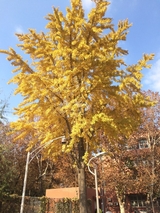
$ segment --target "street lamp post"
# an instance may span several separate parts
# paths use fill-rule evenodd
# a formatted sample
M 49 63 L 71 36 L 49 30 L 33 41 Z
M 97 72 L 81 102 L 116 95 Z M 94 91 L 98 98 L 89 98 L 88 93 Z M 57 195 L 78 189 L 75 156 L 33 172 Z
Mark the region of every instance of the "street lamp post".
M 21 202 L 20 213 L 23 213 L 24 207 L 24 203 L 26 188 L 27 180 L 28 172 L 28 168 L 29 164 L 37 155 L 39 153 L 43 150 L 42 149 L 46 148 L 46 147 L 56 140 L 61 139 L 62 139 L 63 142 L 65 138 L 65 136 L 61 136 L 56 138 L 55 138 L 52 140 L 51 140 L 45 144 L 42 145 L 38 147 L 34 150 L 32 152 L 28 152 L 27 154 L 26 163 L 25 170 L 24 181 L 23 186 L 22 197 Z M 32 156 L 31 160 L 30 157 L 30 156 Z
M 94 159 L 104 154 L 106 154 L 106 152 L 101 152 L 99 153 L 98 153 L 94 156 L 88 161 L 88 169 L 91 174 L 94 175 L 95 179 L 95 183 L 96 197 L 96 201 L 97 213 L 101 213 L 99 211 L 99 204 L 98 189 L 97 174 L 97 170 L 95 166 L 94 168 L 94 172 L 93 170 L 92 172 L 89 166 L 90 162 Z

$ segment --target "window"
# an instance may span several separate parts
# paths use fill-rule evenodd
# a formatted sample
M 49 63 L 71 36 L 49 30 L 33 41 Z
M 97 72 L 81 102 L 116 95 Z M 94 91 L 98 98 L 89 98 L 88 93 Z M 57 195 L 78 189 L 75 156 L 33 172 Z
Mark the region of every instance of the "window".
M 137 145 L 138 144 L 134 144 L 130 145 L 126 145 L 126 150 L 129 150 L 127 151 L 132 150 L 136 150 L 138 148 Z
M 142 138 L 138 140 L 138 143 L 135 139 L 134 143 L 130 144 L 132 143 L 128 144 L 127 145 L 126 143 L 125 148 L 127 151 L 131 150 L 144 149 L 149 147 L 148 142 L 146 138 Z
M 149 148 L 148 147 L 148 141 L 145 139 L 140 139 L 139 142 L 139 149 Z
M 144 195 L 129 195 L 129 199 L 132 207 L 145 207 L 146 205 L 146 196 Z

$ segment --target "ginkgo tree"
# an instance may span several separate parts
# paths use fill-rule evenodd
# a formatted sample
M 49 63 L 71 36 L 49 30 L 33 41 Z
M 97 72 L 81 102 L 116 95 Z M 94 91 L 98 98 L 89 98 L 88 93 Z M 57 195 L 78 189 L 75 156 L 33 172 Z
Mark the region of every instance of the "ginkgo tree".
M 12 128 L 16 131 L 20 131 L 21 133 L 18 138 L 24 138 L 29 132 L 32 136 L 29 145 L 29 149 L 39 142 L 43 144 L 64 134 L 66 138 L 66 145 L 62 145 L 60 140 L 55 141 L 48 148 L 46 154 L 55 157 L 60 154 L 63 158 L 63 151 L 71 154 L 77 168 L 80 200 L 80 213 L 87 213 L 86 200 L 85 167 L 89 154 L 98 149 L 100 145 L 99 135 L 101 131 L 112 141 L 122 133 L 128 136 L 138 124 L 140 120 L 140 108 L 143 106 L 151 106 L 150 101 L 141 94 L 141 87 L 142 69 L 151 67 L 146 63 L 153 58 L 153 54 L 144 56 L 137 64 L 126 66 L 123 57 L 129 53 L 119 46 L 119 41 L 125 41 L 128 30 L 131 25 L 128 20 L 120 21 L 116 29 L 112 23 L 112 19 L 105 17 L 109 2 L 105 0 L 99 0 L 95 1 L 95 7 L 85 16 L 81 0 L 71 0 L 71 7 L 66 7 L 66 16 L 57 8 L 53 8 L 53 14 L 47 14 L 48 25 L 46 25 L 47 33 L 38 33 L 31 28 L 27 34 L 16 34 L 20 42 L 18 45 L 24 53 L 29 55 L 30 61 L 25 60 L 14 49 L 4 50 L 0 52 L 8 55 L 7 59 L 16 67 L 13 71 L 16 74 L 10 82 L 18 85 L 15 94 L 21 94 L 23 98 L 22 103 L 17 107 L 15 113 L 20 117 L 17 121 L 12 123 Z

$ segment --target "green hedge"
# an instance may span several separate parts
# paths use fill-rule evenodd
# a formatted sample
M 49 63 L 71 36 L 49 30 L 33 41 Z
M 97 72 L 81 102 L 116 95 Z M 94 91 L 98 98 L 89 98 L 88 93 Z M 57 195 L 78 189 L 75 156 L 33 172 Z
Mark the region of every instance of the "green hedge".
M 30 197 L 26 196 L 25 198 L 24 207 L 24 213 L 56 213 L 79 213 L 79 201 L 76 199 L 69 199 L 67 198 L 58 200 L 58 201 L 55 199 L 51 199 L 44 197 Z M 0 213 L 20 213 L 21 197 L 17 195 L 9 195 L 11 196 L 7 196 L 0 198 Z M 91 203 L 92 202 L 88 201 L 88 206 L 90 210 Z

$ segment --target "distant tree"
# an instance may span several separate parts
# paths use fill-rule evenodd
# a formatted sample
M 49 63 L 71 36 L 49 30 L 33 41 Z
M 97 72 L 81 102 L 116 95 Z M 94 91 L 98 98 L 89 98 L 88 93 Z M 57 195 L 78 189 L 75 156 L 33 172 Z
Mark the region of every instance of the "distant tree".
M 10 152 L 12 149 L 12 144 L 6 144 L 6 140 L 7 136 L 6 136 L 8 129 L 8 125 L 5 125 L 4 123 L 6 120 L 5 116 L 5 112 L 7 105 L 5 101 L 4 100 L 0 100 L 0 197 L 1 197 L 6 193 L 8 192 L 9 188 L 9 180 L 11 181 L 12 178 L 11 178 L 14 172 L 14 167 L 13 170 L 8 168 L 10 168 L 11 160 L 11 158 L 6 159 L 6 157 Z
M 139 192 L 138 188 L 136 184 L 135 178 L 137 175 L 137 171 L 134 165 L 134 161 L 137 157 L 137 155 L 131 151 L 132 152 L 126 150 L 126 142 L 122 143 L 122 139 L 119 143 L 117 142 L 117 146 L 107 143 L 107 145 L 108 155 L 106 155 L 104 160 L 100 163 L 103 165 L 99 168 L 100 179 L 103 179 L 104 183 L 105 183 L 104 186 L 108 192 L 112 192 L 116 194 L 118 201 L 121 213 L 125 213 L 126 205 L 126 194 L 127 194 L 133 191 L 134 192 Z M 120 144 L 121 141 L 122 144 Z
M 119 46 L 120 42 L 126 40 L 126 36 L 131 25 L 127 20 L 118 22 L 117 29 L 114 29 L 111 18 L 106 18 L 105 15 L 109 2 L 105 0 L 99 0 L 95 1 L 95 8 L 91 9 L 86 19 L 81 0 L 71 0 L 71 8 L 66 8 L 67 12 L 65 17 L 57 8 L 53 8 L 53 14 L 49 14 L 46 18 L 50 21 L 46 26 L 48 30 L 47 34 L 37 32 L 31 28 L 27 34 L 18 34 L 18 39 L 22 42 L 18 46 L 32 59 L 31 64 L 25 60 L 12 49 L 8 51 L 2 50 L 0 52 L 8 55 L 8 60 L 17 68 L 13 71 L 18 74 L 10 81 L 19 85 L 15 92 L 20 94 L 25 98 L 16 110 L 16 113 L 19 117 L 18 121 L 13 123 L 12 127 L 16 131 L 21 131 L 19 138 L 23 138 L 30 132 L 33 140 L 30 141 L 29 148 L 33 147 L 39 140 L 43 144 L 61 135 L 66 135 L 67 143 L 64 148 L 59 140 L 54 142 L 48 149 L 48 155 L 55 157 L 62 154 L 62 150 L 72 156 L 77 168 L 79 192 L 80 196 L 80 213 L 87 213 L 85 170 L 88 155 L 97 150 L 100 146 L 99 135 L 99 131 L 103 131 L 110 141 L 122 134 L 128 136 L 138 124 L 140 120 L 140 107 L 150 105 L 141 92 L 141 86 L 140 82 L 142 77 L 141 69 L 145 68 L 149 68 L 148 61 L 152 59 L 153 55 L 144 55 L 142 59 L 136 64 L 129 66 L 126 65 L 123 58 L 128 52 Z
M 13 135 L 8 134 L 11 130 L 8 123 L 7 125 L 1 123 L 0 126 L 0 185 L 0 197 L 7 196 L 7 195 L 16 194 L 21 195 L 23 186 L 25 168 L 27 152 L 26 151 L 28 143 L 28 140 L 20 140 L 15 144 L 13 140 Z M 56 188 L 61 186 L 62 184 L 67 187 L 68 186 L 74 185 L 73 181 L 75 181 L 75 176 L 67 158 L 68 157 L 64 157 L 59 163 L 52 162 L 54 161 L 50 159 L 44 159 L 40 152 L 29 164 L 27 180 L 26 195 L 35 196 L 44 196 L 46 189 L 51 188 Z M 64 169 L 62 166 L 65 165 Z
M 160 132 L 159 128 L 160 122 L 160 97 L 158 93 L 150 91 L 144 93 L 146 97 L 150 97 L 151 100 L 155 102 L 155 105 L 150 108 L 141 108 L 142 115 L 141 124 L 137 130 L 128 138 L 123 137 L 116 143 L 117 145 L 109 143 L 108 142 L 106 137 L 101 137 L 101 140 L 108 151 L 109 155 L 103 164 L 104 168 L 104 172 L 103 177 L 106 181 L 107 185 L 107 189 L 115 192 L 117 196 L 121 212 L 121 213 L 125 213 L 125 205 L 126 195 L 132 193 L 138 194 L 140 193 L 148 195 L 148 200 L 146 200 L 146 203 L 151 204 L 153 213 L 155 212 L 153 202 L 159 197 L 160 193 L 159 181 L 160 181 L 160 141 Z
M 14 165 L 13 163 L 12 165 L 14 153 L 14 149 L 13 145 L 9 139 L 9 138 L 7 135 L 8 129 L 9 129 L 8 125 L 1 123 L 0 126 L 0 162 L 0 197 L 2 197 L 4 195 L 9 194 L 12 189 L 11 190 L 11 185 L 13 182 L 13 178 L 16 173 L 16 171 Z
M 6 109 L 8 105 L 6 101 L 2 100 L 0 100 L 0 123 L 3 123 L 5 121 L 6 123 L 7 120 L 5 116 L 6 112 Z
M 27 188 L 26 192 L 28 195 L 37 196 L 44 196 L 46 191 L 46 189 L 54 188 L 69 187 L 73 187 L 77 186 L 77 180 L 76 171 L 71 162 L 70 156 L 64 153 L 62 158 L 60 155 L 56 160 L 56 161 L 50 158 L 45 158 L 44 160 L 43 153 L 37 155 L 29 165 L 29 168 Z
M 160 128 L 160 96 L 158 92 L 147 91 L 146 93 L 145 91 L 145 96 L 149 96 L 151 100 L 155 102 L 154 106 L 150 108 L 143 108 L 142 113 L 142 123 L 140 127 L 138 132 L 135 135 L 138 141 L 139 141 L 139 145 L 141 149 L 145 150 L 141 156 L 141 164 L 139 163 L 140 168 L 139 171 L 139 177 L 143 178 L 145 190 L 147 192 L 149 200 L 152 205 L 152 209 L 153 213 L 155 213 L 153 202 L 156 198 L 160 196 L 160 189 L 159 185 L 160 177 Z
M 77 187 L 78 183 L 77 175 L 75 166 L 74 165 L 72 161 L 72 160 L 68 154 L 64 153 L 62 158 L 60 155 L 55 163 L 54 161 L 55 165 L 55 172 L 53 176 L 58 182 L 57 186 L 54 184 L 52 187 L 54 186 L 54 188 L 67 187 Z

